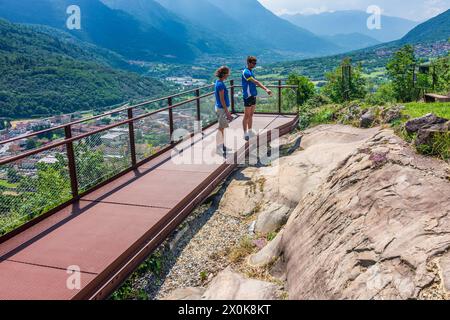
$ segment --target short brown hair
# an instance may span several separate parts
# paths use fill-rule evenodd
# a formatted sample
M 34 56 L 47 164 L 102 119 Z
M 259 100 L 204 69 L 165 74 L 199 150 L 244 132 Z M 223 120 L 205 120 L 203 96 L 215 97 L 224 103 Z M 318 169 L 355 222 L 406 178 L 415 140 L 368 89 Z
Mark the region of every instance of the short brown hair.
M 250 63 L 257 62 L 257 58 L 254 56 L 248 56 L 247 61 L 248 65 Z
M 220 68 L 216 70 L 215 75 L 215 76 L 219 78 L 223 78 L 226 75 L 230 73 L 230 69 L 226 66 L 224 66 L 220 67 Z

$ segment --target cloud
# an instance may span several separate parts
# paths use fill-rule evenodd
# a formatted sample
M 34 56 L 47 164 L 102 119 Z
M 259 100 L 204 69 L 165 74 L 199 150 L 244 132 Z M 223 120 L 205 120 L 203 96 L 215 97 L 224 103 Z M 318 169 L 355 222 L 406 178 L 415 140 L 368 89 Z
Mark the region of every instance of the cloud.
M 314 14 L 331 11 L 348 10 L 356 10 L 365 11 L 371 5 L 376 5 L 382 8 L 384 13 L 391 16 L 396 16 L 418 21 L 423 21 L 439 14 L 450 8 L 450 0 L 409 0 L 406 2 L 403 0 L 258 0 L 266 7 L 276 13 L 291 13 Z

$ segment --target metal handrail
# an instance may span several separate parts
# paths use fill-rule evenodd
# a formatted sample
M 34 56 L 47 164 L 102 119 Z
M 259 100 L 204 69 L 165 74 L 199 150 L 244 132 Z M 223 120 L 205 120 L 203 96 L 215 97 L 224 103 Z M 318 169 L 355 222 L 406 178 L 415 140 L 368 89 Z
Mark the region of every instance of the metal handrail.
M 134 109 L 151 104 L 164 101 L 170 98 L 174 98 L 191 93 L 193 93 L 207 88 L 211 88 L 215 85 L 211 84 L 194 89 L 186 91 L 176 94 L 146 101 L 130 106 L 129 107 L 127 103 L 117 109 L 106 112 L 99 115 L 94 116 L 87 118 L 78 120 L 61 125 L 28 134 L 23 136 L 11 138 L 6 140 L 0 141 L 0 145 L 2 145 L 29 138 L 46 133 L 64 129 L 67 125 L 72 126 L 83 123 L 88 122 L 102 118 L 108 116 L 119 113 L 124 112 L 130 109 Z M 274 85 L 268 85 L 267 88 L 278 88 L 278 86 Z M 234 88 L 238 87 L 242 87 L 242 85 L 233 85 Z M 287 86 L 286 84 L 285 88 L 291 87 L 295 88 L 298 86 Z M 235 80 L 227 80 L 231 83 Z
M 3 159 L 0 159 L 0 166 L 8 164 L 22 159 L 31 156 L 65 145 L 108 130 L 138 121 L 156 114 L 174 109 L 189 103 L 200 100 L 206 97 L 212 96 L 215 92 L 211 92 L 176 104 L 169 103 L 168 107 L 163 108 L 121 121 L 83 134 L 73 137 L 67 137 L 63 140 L 53 143 L 44 146 L 19 155 Z M 286 88 L 298 88 L 297 86 L 283 85 L 278 86 L 274 85 L 269 85 L 268 88 L 277 88 L 281 89 Z M 81 122 L 73 122 L 57 127 L 60 129 L 65 129 L 67 134 L 67 128 L 71 128 L 74 124 L 77 124 Z M 121 111 L 134 110 L 137 107 L 145 104 L 138 104 L 140 105 L 131 106 Z M 169 96 L 166 100 L 172 100 L 173 96 Z M 52 128 L 51 130 L 47 130 L 46 132 L 56 130 L 56 128 Z M 23 136 L 16 140 L 26 139 Z M 233 85 L 234 88 L 243 86 Z M 30 136 L 38 134 L 39 133 L 35 133 Z M 201 89 L 197 89 L 194 91 L 198 91 Z M 156 101 L 162 101 L 161 99 Z M 117 111 L 113 113 L 119 112 Z
M 150 100 L 142 102 L 132 106 L 128 106 L 128 104 L 125 104 L 117 109 L 106 112 L 99 115 L 94 116 L 87 118 L 78 120 L 65 124 L 57 126 L 36 132 L 31 133 L 23 136 L 17 137 L 2 141 L 0 141 L 0 145 L 1 145 L 33 137 L 42 134 L 54 131 L 63 129 L 68 125 L 72 126 L 78 124 L 94 120 L 114 114 L 123 112 L 129 109 L 135 109 L 147 105 L 167 100 L 169 98 L 173 98 L 181 96 L 187 94 L 195 92 L 198 90 L 202 90 L 208 88 L 210 88 L 214 85 L 207 85 L 199 88 L 186 91 L 176 94 L 160 98 Z

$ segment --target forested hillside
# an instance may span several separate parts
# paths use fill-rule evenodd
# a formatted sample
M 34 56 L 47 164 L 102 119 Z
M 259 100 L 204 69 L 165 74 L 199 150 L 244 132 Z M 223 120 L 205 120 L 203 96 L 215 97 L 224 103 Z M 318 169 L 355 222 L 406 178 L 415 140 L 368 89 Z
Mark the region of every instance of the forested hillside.
M 105 50 L 81 42 L 64 33 L 55 32 L 51 34 L 49 29 L 38 27 L 18 25 L 0 19 L 0 87 L 0 117 L 17 118 L 58 114 L 90 109 L 101 108 L 120 103 L 129 99 L 147 97 L 162 94 L 166 87 L 160 82 L 150 78 L 146 78 L 134 73 L 112 68 L 120 66 L 126 67 L 126 63 L 120 56 Z

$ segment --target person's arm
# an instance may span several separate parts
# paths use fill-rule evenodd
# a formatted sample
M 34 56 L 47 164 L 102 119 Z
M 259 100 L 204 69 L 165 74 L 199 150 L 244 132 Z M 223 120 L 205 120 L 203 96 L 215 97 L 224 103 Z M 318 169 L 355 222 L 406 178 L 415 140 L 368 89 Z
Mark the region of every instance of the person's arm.
M 272 95 L 272 91 L 270 90 L 260 82 L 254 78 L 251 74 L 246 71 L 248 70 L 244 71 L 244 76 L 247 81 L 250 81 L 261 88 L 265 91 L 271 96 Z
M 259 81 L 253 78 L 252 78 L 248 81 L 252 81 L 253 83 L 261 88 L 266 91 L 269 96 L 273 95 L 272 94 L 272 91 L 265 86 Z
M 219 90 L 219 95 L 221 103 L 227 115 L 228 120 L 232 120 L 232 116 L 228 109 L 227 104 L 226 106 L 225 95 L 225 90 L 221 90 L 220 92 Z

